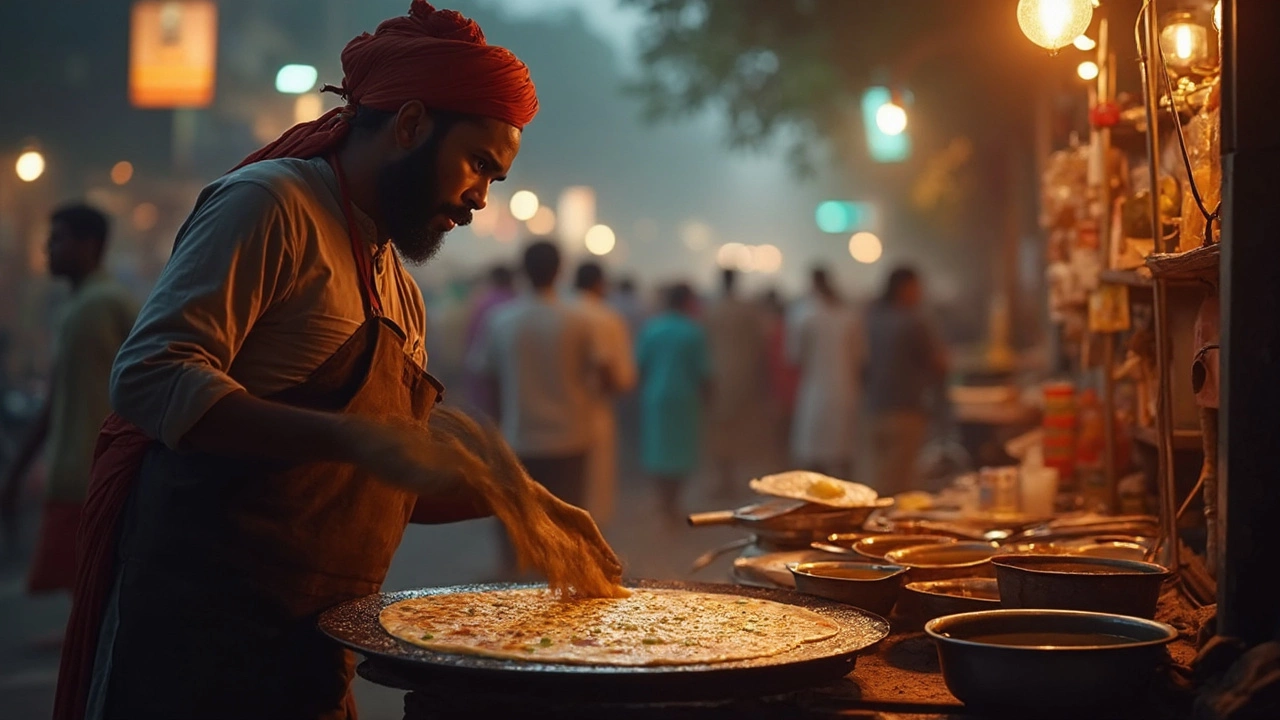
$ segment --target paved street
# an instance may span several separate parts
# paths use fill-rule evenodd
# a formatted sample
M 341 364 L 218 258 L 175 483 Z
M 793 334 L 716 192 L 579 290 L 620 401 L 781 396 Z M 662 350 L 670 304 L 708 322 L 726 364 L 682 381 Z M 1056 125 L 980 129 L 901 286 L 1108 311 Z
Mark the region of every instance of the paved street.
M 36 521 L 35 509 L 29 507 L 22 558 L 10 556 L 0 560 L 0 715 L 8 720 L 44 720 L 50 716 L 58 662 L 58 648 L 50 642 L 64 625 L 70 602 L 66 597 L 32 598 L 24 594 L 25 554 L 29 554 Z M 662 520 L 649 488 L 634 469 L 624 470 L 617 517 L 606 533 L 626 564 L 628 577 L 677 578 L 723 581 L 731 563 L 726 556 L 695 576 L 690 573 L 691 562 L 704 551 L 742 535 L 734 529 L 672 527 Z M 389 590 L 492 580 L 496 573 L 497 529 L 491 520 L 436 527 L 410 526 L 384 586 Z M 781 453 L 769 444 L 746 441 L 743 448 L 756 448 L 756 458 L 738 472 L 742 475 L 741 494 L 730 503 L 711 498 L 706 477 L 696 478 L 685 497 L 688 511 L 718 509 L 751 499 L 745 483 L 752 475 L 784 469 L 775 458 Z M 363 720 L 402 720 L 403 693 L 357 680 L 356 692 Z M 623 465 L 633 469 L 631 448 L 622 448 Z

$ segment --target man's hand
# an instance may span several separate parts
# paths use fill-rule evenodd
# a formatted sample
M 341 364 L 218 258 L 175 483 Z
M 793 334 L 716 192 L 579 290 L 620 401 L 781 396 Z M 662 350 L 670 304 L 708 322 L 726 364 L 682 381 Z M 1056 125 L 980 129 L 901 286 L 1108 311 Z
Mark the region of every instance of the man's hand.
M 464 480 L 503 523 L 512 541 L 522 565 L 535 568 L 545 575 L 551 588 L 561 593 L 589 597 L 623 597 L 627 592 L 618 586 L 623 567 L 588 513 L 561 500 L 531 478 L 493 425 L 479 423 L 451 407 L 438 407 L 431 415 L 429 430 L 438 443 L 450 438 L 457 441 L 467 453 L 479 461 L 480 469 L 469 471 Z

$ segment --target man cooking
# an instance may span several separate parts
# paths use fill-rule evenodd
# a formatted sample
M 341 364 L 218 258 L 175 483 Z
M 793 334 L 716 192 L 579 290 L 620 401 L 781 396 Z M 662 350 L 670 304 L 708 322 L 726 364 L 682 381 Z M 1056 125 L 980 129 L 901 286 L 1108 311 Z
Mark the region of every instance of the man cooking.
M 439 249 L 444 234 L 485 206 L 489 184 L 504 179 L 519 149 L 522 129 L 537 114 L 537 97 L 526 66 L 506 49 L 487 45 L 479 26 L 459 14 L 413 0 L 408 13 L 350 41 L 343 53 L 342 107 L 293 129 L 203 190 L 113 369 L 111 396 L 116 413 L 102 429 L 81 535 L 78 583 L 60 675 L 55 718 L 354 718 L 351 656 L 318 634 L 314 616 L 335 604 L 378 591 L 407 521 L 446 522 L 485 515 L 496 506 L 474 488 L 492 456 L 470 437 L 433 431 L 424 423 L 442 388 L 425 371 L 425 310 L 420 292 L 401 262 L 423 263 Z M 620 567 L 588 516 L 529 483 L 524 519 L 542 526 L 542 550 L 572 556 L 617 578 Z

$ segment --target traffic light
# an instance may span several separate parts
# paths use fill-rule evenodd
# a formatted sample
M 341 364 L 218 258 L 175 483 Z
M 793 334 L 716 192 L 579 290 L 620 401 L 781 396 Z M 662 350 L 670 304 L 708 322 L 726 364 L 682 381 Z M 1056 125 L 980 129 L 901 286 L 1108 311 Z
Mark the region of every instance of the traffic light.
M 823 233 L 838 234 L 846 234 L 862 230 L 875 229 L 876 209 L 873 203 L 829 200 L 818 204 L 815 213 L 815 220 L 818 227 Z
M 907 128 L 906 110 L 902 101 L 895 98 L 893 93 L 886 87 L 879 86 L 869 88 L 862 97 L 861 107 L 869 154 L 874 161 L 882 163 L 891 163 L 902 162 L 910 156 L 911 146 Z

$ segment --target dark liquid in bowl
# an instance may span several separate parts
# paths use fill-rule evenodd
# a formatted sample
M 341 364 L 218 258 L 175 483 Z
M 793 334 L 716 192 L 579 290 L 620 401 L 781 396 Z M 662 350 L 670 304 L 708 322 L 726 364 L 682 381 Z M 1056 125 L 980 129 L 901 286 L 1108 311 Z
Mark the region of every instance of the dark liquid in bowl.
M 799 572 L 813 576 L 842 579 L 871 580 L 881 579 L 892 574 L 892 571 L 875 570 L 855 568 L 829 567 L 800 567 Z
M 1042 632 L 1040 633 L 1003 633 L 957 638 L 985 644 L 1021 647 L 1053 646 L 1064 647 L 1108 646 L 1137 643 L 1133 638 L 1100 633 L 1084 633 Z
M 1026 569 L 1053 572 L 1084 574 L 1115 574 L 1136 575 L 1149 574 L 1140 569 L 1110 566 L 1101 564 L 1063 563 L 1030 563 L 1016 566 Z

